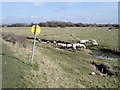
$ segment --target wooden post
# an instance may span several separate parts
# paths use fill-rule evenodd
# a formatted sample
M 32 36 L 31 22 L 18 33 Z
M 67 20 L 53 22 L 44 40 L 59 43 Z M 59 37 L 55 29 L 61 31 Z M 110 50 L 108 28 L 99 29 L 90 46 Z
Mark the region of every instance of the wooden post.
M 34 63 L 33 62 L 34 56 L 35 47 L 36 37 L 36 29 L 37 31 L 38 24 L 36 23 L 34 35 L 34 41 L 32 51 L 32 59 L 30 60 L 30 64 Z

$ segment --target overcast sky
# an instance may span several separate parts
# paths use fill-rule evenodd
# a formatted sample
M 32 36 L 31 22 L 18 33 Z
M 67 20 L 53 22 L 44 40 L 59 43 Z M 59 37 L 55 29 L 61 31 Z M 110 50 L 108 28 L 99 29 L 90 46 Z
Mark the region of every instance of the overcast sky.
M 108 23 L 117 24 L 118 22 L 118 3 L 116 2 L 40 2 L 42 3 L 38 2 L 3 2 L 2 5 L 2 23 L 5 24 L 22 23 L 40 22 L 44 22 L 54 20 L 61 21 L 72 22 L 79 23 L 77 22 L 86 23 L 101 23 L 99 24 Z

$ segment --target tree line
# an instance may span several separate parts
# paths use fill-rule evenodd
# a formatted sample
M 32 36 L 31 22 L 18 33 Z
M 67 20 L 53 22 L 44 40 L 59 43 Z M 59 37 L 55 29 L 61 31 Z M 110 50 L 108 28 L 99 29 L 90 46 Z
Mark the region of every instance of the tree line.
M 120 28 L 120 24 L 99 24 L 93 23 L 95 24 L 80 23 L 64 22 L 62 21 L 48 21 L 46 22 L 42 22 L 38 23 L 39 26 L 44 27 L 59 27 L 63 28 L 68 27 L 110 27 L 113 28 L 111 27 Z M 28 24 L 16 23 L 17 24 L 5 25 L 5 24 L 1 26 L 4 27 L 30 27 L 34 25 L 35 23 Z

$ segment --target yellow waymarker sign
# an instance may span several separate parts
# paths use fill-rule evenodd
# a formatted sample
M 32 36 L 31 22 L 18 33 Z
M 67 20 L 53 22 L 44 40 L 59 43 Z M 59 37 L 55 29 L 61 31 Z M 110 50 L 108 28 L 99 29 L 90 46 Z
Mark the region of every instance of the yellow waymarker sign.
M 40 25 L 39 27 L 38 24 L 36 28 L 36 25 L 33 25 L 31 28 L 31 32 L 34 34 L 36 30 L 36 35 L 38 35 L 41 31 Z
M 30 64 L 34 63 L 33 62 L 34 56 L 35 45 L 36 39 L 36 35 L 38 35 L 41 31 L 41 30 L 40 26 L 38 26 L 37 22 L 35 26 L 34 24 L 31 28 L 31 31 L 34 35 L 34 41 L 32 51 L 32 59 L 30 60 Z

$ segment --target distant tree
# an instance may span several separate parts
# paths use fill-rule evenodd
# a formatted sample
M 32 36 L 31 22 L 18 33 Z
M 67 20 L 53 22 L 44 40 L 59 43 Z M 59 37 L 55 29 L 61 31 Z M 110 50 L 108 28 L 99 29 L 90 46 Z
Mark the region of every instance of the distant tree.
M 30 27 L 34 25 L 33 21 L 29 26 L 30 26 Z
M 18 24 L 12 24 L 11 27 L 28 27 L 30 25 L 26 24 L 16 23 Z
M 93 27 L 97 27 L 97 24 L 95 23 L 94 22 Z
M 63 22 L 60 26 L 61 28 L 65 28 L 66 26 L 65 22 L 64 24 Z

